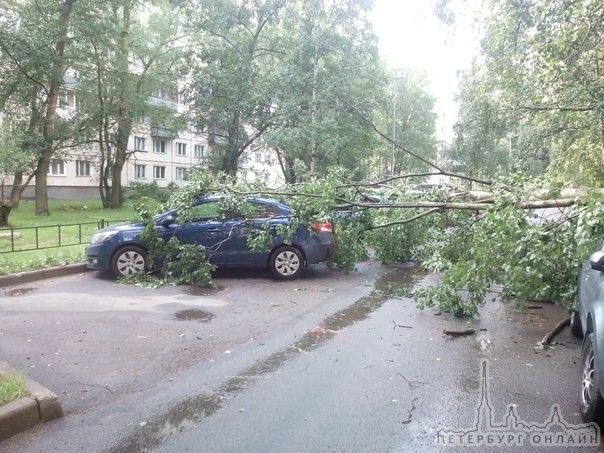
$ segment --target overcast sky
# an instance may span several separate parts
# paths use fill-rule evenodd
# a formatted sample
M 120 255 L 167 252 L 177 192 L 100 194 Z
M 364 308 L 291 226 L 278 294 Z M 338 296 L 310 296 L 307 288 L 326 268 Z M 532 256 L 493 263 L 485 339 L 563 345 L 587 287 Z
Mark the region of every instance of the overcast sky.
M 375 31 L 379 38 L 382 56 L 387 60 L 389 66 L 394 72 L 397 67 L 408 66 L 426 71 L 430 80 L 428 88 L 437 98 L 440 120 L 447 123 L 447 129 L 455 119 L 455 109 L 453 105 L 453 97 L 457 89 L 456 71 L 462 69 L 468 69 L 477 44 L 477 40 L 468 24 L 469 18 L 458 17 L 458 22 L 455 28 L 446 27 L 433 14 L 434 0 L 374 0 L 374 10 L 372 16 Z M 452 0 L 453 4 L 461 5 L 464 11 L 469 17 L 472 11 L 467 4 L 476 4 L 481 0 Z
M 374 29 L 380 38 L 380 47 L 383 54 L 394 67 L 401 65 L 426 67 L 430 65 L 434 59 L 442 54 L 444 36 L 443 29 L 432 15 L 431 1 L 405 0 L 374 0 L 375 4 L 373 16 Z

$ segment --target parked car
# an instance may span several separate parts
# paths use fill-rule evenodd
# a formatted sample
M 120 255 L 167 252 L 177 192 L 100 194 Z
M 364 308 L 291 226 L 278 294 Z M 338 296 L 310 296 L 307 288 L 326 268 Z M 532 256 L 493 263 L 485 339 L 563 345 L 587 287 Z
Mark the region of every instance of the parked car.
M 359 207 L 351 206 L 347 209 L 334 212 L 335 219 L 341 222 L 351 222 L 358 221 L 361 214 L 369 208 L 363 207 Z M 375 204 L 390 203 L 391 201 L 387 198 L 380 195 L 376 195 L 367 193 L 358 193 L 355 200 L 356 203 L 371 204 Z
M 331 222 L 318 222 L 308 226 L 300 225 L 290 241 L 278 235 L 276 226 L 290 224 L 294 214 L 291 208 L 274 200 L 259 198 L 249 198 L 245 200 L 246 205 L 237 210 L 246 213 L 245 218 L 235 215 L 230 219 L 220 219 L 220 196 L 198 198 L 190 210 L 190 221 L 179 222 L 178 210 L 171 210 L 155 217 L 155 228 L 167 242 L 173 235 L 183 243 L 202 245 L 210 262 L 220 267 L 267 267 L 278 279 L 293 279 L 298 277 L 305 266 L 325 261 L 334 253 L 334 241 Z M 99 230 L 94 234 L 86 251 L 88 267 L 92 269 L 111 272 L 116 276 L 130 276 L 144 272 L 147 253 L 147 246 L 141 238 L 144 223 L 132 223 L 112 226 Z M 269 250 L 264 252 L 253 252 L 248 245 L 247 238 L 256 230 L 264 228 L 269 222 L 272 239 Z
M 582 268 L 578 277 L 576 310 L 571 316 L 571 332 L 576 336 L 583 337 L 581 368 L 581 383 L 579 395 L 579 406 L 581 414 L 585 422 L 604 422 L 604 287 L 604 250 L 593 253 Z

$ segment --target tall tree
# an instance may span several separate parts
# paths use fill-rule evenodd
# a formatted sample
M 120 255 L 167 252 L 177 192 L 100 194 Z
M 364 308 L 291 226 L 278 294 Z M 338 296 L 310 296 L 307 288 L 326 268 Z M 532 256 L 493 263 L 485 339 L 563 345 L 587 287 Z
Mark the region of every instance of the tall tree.
M 367 175 L 376 140 L 367 122 L 358 114 L 357 109 L 371 119 L 383 96 L 386 81 L 377 56 L 376 40 L 367 17 L 370 6 L 369 2 L 347 1 L 335 3 L 322 0 L 289 3 L 277 32 L 282 51 L 275 87 L 276 105 L 275 125 L 267 135 L 267 144 L 276 150 L 287 181 L 295 182 L 301 177 L 300 172 L 320 174 L 329 166 L 338 166 L 349 170 L 351 174 L 360 177 Z
M 58 145 L 65 137 L 64 130 L 57 129 L 58 118 L 57 113 L 59 95 L 63 85 L 63 77 L 68 64 L 66 60 L 66 50 L 72 12 L 76 0 L 44 0 L 39 2 L 23 2 L 11 1 L 3 5 L 2 21 L 9 26 L 0 32 L 0 47 L 9 65 L 9 72 L 3 72 L 3 90 L 1 90 L 0 105 L 3 109 L 7 106 L 13 107 L 21 117 L 30 112 L 29 128 L 33 134 L 39 133 L 41 140 L 32 140 L 28 143 L 37 147 L 37 164 L 35 169 L 36 183 L 35 192 L 36 214 L 41 215 L 48 214 L 47 180 L 48 165 Z M 19 187 L 23 175 L 18 172 L 15 186 Z
M 234 175 L 237 170 L 238 159 L 273 123 L 272 117 L 275 107 L 272 93 L 274 76 L 274 66 L 277 60 L 277 43 L 271 39 L 271 30 L 285 4 L 286 0 L 245 1 L 228 0 L 206 0 L 193 2 L 188 15 L 192 39 L 197 47 L 191 67 L 192 88 L 190 93 L 196 124 L 209 133 L 210 141 L 214 145 L 216 169 Z
M 392 129 L 392 136 L 395 142 L 402 144 L 407 148 L 429 161 L 436 162 L 437 153 L 435 99 L 426 89 L 427 83 L 426 75 L 405 70 L 392 80 L 392 93 L 393 115 L 391 119 Z M 389 160 L 386 156 L 385 161 L 390 161 L 392 174 L 411 173 L 415 171 L 427 170 L 427 165 L 396 148 Z
M 99 189 L 104 205 L 110 207 L 119 207 L 122 203 L 122 171 L 128 157 L 136 151 L 129 146 L 129 138 L 134 131 L 148 133 L 148 129 L 168 131 L 174 136 L 181 124 L 177 106 L 178 100 L 179 64 L 183 42 L 178 32 L 180 16 L 170 2 L 157 1 L 152 5 L 146 5 L 136 0 L 113 0 L 95 5 L 95 28 L 78 47 L 82 59 L 73 64 L 78 74 L 79 114 L 81 129 L 86 131 L 87 141 L 98 148 L 98 159 L 100 172 Z
M 54 50 L 51 56 L 51 61 L 46 109 L 43 125 L 43 136 L 44 142 L 41 154 L 38 160 L 35 173 L 35 209 L 36 215 L 45 215 L 49 214 L 47 187 L 47 174 L 50 161 L 55 149 L 55 131 L 57 123 L 57 110 L 59 94 L 63 84 L 63 77 L 67 67 L 65 59 L 65 51 L 70 20 L 73 6 L 77 0 L 65 0 L 61 6 L 57 23 L 57 28 L 54 34 Z
M 501 117 L 506 117 L 507 130 L 502 136 L 515 138 L 512 159 L 526 168 L 540 168 L 535 162 L 549 163 L 549 173 L 579 183 L 603 184 L 604 112 L 601 107 L 603 85 L 602 68 L 604 45 L 601 38 L 604 31 L 604 6 L 602 2 L 557 0 L 490 0 L 485 19 L 485 34 L 482 45 L 482 55 L 479 60 L 481 70 L 475 72 L 490 91 L 484 98 Z M 475 102 L 468 98 L 469 105 Z

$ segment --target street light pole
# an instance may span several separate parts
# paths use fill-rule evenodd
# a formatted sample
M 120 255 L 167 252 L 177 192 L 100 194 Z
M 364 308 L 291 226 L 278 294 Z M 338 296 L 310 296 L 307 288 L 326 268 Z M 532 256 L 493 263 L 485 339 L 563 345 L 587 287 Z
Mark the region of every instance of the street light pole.
M 395 153 L 396 145 L 395 147 L 396 139 L 396 115 L 397 93 L 397 81 L 402 79 L 402 76 L 398 75 L 393 77 L 393 110 L 392 115 L 393 119 L 392 128 L 392 149 L 391 172 L 391 176 L 394 176 L 395 170 Z
M 395 156 L 396 131 L 396 97 L 397 93 L 396 86 L 396 77 L 393 84 L 393 112 L 392 117 L 393 115 L 392 134 L 392 149 L 391 172 L 391 176 L 394 176 Z

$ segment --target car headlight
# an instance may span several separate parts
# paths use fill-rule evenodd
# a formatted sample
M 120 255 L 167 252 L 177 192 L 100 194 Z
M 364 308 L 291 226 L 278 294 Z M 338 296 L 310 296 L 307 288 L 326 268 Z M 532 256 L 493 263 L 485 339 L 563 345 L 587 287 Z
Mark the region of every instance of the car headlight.
M 108 239 L 109 239 L 118 233 L 118 231 L 107 231 L 105 232 L 99 232 L 94 234 L 91 239 L 91 243 L 95 243 L 102 242 Z

